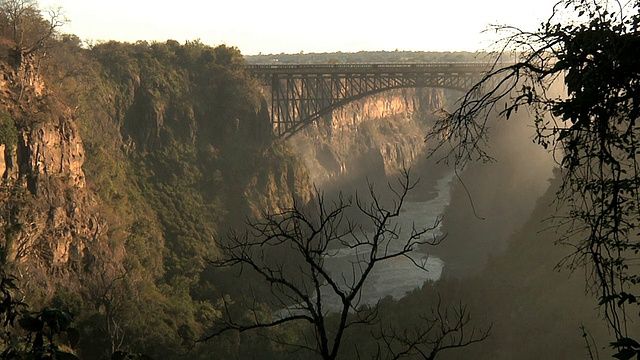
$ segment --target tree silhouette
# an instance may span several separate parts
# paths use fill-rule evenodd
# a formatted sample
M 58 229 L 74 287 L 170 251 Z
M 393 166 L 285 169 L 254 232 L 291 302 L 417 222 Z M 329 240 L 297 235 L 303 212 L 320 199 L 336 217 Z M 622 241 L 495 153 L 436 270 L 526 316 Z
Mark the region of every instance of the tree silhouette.
M 552 151 L 562 170 L 562 186 L 557 196 L 559 212 L 554 216 L 555 224 L 561 231 L 559 242 L 573 247 L 575 252 L 560 263 L 572 269 L 586 268 L 588 285 L 599 297 L 605 320 L 615 335 L 616 358 L 628 359 L 640 353 L 640 345 L 631 338 L 629 323 L 634 317 L 627 307 L 637 303 L 639 276 L 636 265 L 640 244 L 637 230 L 640 225 L 640 175 L 638 166 L 640 97 L 640 58 L 637 50 L 640 45 L 640 3 L 596 0 L 563 0 L 556 4 L 549 19 L 534 33 L 509 26 L 496 26 L 496 30 L 506 33 L 499 52 L 502 57 L 512 51 L 517 61 L 504 67 L 498 57 L 493 69 L 464 96 L 456 110 L 440 119 L 427 138 L 437 140 L 437 148 L 446 143 L 454 143 L 449 155 L 459 167 L 472 159 L 489 160 L 491 156 L 485 150 L 488 119 L 496 113 L 507 118 L 522 107 L 532 112 L 537 142 Z M 551 88 L 560 83 L 564 85 L 560 96 Z
M 441 300 L 439 296 L 437 304 L 428 311 L 418 316 L 420 320 L 417 325 L 409 328 L 400 328 L 396 326 L 387 326 L 382 328 L 379 335 L 377 336 L 383 346 L 379 346 L 375 359 L 394 360 L 405 358 L 417 358 L 427 360 L 434 360 L 440 352 L 450 349 L 462 347 L 485 340 L 490 334 L 491 326 L 484 330 L 473 328 L 469 330 L 468 325 L 471 321 L 466 305 L 461 304 L 450 308 L 443 308 Z
M 362 290 L 376 267 L 385 262 L 398 258 L 408 259 L 416 266 L 425 270 L 426 261 L 415 252 L 421 246 L 438 244 L 440 240 L 427 234 L 439 224 L 424 228 L 413 227 L 408 233 L 402 233 L 396 222 L 409 192 L 417 184 L 409 179 L 409 171 L 404 171 L 395 186 L 389 186 L 393 195 L 389 206 L 376 194 L 372 185 L 367 204 L 361 197 L 347 198 L 340 196 L 336 202 L 328 202 L 318 193 L 314 209 L 304 210 L 298 203 L 272 214 L 265 214 L 263 219 L 250 224 L 250 230 L 241 234 L 232 233 L 228 242 L 219 244 L 222 253 L 219 259 L 211 261 L 213 266 L 237 268 L 241 272 L 250 270 L 270 286 L 273 301 L 270 314 L 260 307 L 257 298 L 247 302 L 248 315 L 239 317 L 232 315 L 229 301 L 224 302 L 225 313 L 211 329 L 211 333 L 200 341 L 207 341 L 229 331 L 245 332 L 251 330 L 271 328 L 296 322 L 309 325 L 311 334 L 300 343 L 276 337 L 276 342 L 311 351 L 326 359 L 337 359 L 346 332 L 359 330 L 374 331 L 369 327 L 377 323 L 379 306 L 363 303 Z M 442 324 L 447 316 L 430 319 L 417 340 L 399 331 L 385 331 L 379 336 L 381 344 L 392 345 L 404 353 L 412 353 L 416 347 L 433 345 L 440 350 L 444 348 L 440 345 L 450 332 L 437 333 L 435 324 Z M 354 253 L 349 262 L 349 270 L 345 272 L 332 271 L 327 263 L 345 250 Z M 489 331 L 475 333 L 457 343 L 446 343 L 451 347 L 461 347 L 485 339 Z M 463 327 L 468 324 L 465 312 L 456 313 L 456 323 Z M 393 358 L 390 348 L 377 355 Z M 358 216 L 365 219 L 364 225 L 351 220 Z M 332 296 L 337 304 L 330 306 Z

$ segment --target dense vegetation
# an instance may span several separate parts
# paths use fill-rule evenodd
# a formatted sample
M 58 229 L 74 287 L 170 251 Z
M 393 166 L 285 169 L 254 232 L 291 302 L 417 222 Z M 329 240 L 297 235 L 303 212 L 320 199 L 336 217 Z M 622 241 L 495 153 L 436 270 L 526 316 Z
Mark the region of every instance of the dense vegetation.
M 227 291 L 218 289 L 225 274 L 207 272 L 204 259 L 215 257 L 216 248 L 214 238 L 246 215 L 255 216 L 258 210 L 274 205 L 267 203 L 253 204 L 244 194 L 248 192 L 262 192 L 284 202 L 299 190 L 301 199 L 306 197 L 304 185 L 288 190 L 279 184 L 281 194 L 269 194 L 281 174 L 296 174 L 299 165 L 282 144 L 271 144 L 257 90 L 242 70 L 243 59 L 237 49 L 223 46 L 212 48 L 197 42 L 182 44 L 172 41 L 162 44 L 125 44 L 110 42 L 84 50 L 75 38 L 67 37 L 57 44 L 59 52 L 77 55 L 60 66 L 54 56 L 47 64 L 52 83 L 62 84 L 60 94 L 76 110 L 76 118 L 83 132 L 87 153 L 86 173 L 105 205 L 104 213 L 115 218 L 108 222 L 117 225 L 110 233 L 111 240 L 123 242 L 128 250 L 127 264 L 103 284 L 113 292 L 105 304 L 88 304 L 84 298 L 82 306 L 107 307 L 106 313 L 83 319 L 83 328 L 92 328 L 99 316 L 109 316 L 104 321 L 114 323 L 110 334 L 100 333 L 104 328 L 93 327 L 98 333 L 89 337 L 98 341 L 110 337 L 112 350 L 134 349 L 157 358 L 167 358 L 184 352 L 189 339 L 199 339 L 217 312 L 216 301 Z M 84 341 L 85 352 L 96 353 L 106 345 Z M 242 343 L 231 344 L 215 352 L 235 354 Z M 189 357 L 199 357 L 196 348 Z M 89 87 L 80 91 L 70 86 Z M 62 72 L 66 67 L 74 73 Z
M 92 259 L 92 266 L 79 269 L 72 267 L 55 270 L 61 275 L 53 277 L 45 271 L 40 278 L 17 284 L 34 311 L 45 303 L 75 315 L 74 325 L 83 331 L 77 354 L 87 358 L 105 358 L 117 350 L 125 350 L 165 359 L 179 356 L 193 346 L 190 340 L 200 338 L 219 311 L 216 302 L 225 295 L 228 275 L 207 270 L 204 260 L 216 255 L 215 238 L 226 232 L 228 226 L 241 224 L 244 216 L 257 216 L 260 210 L 275 206 L 271 201 L 289 202 L 295 197 L 308 200 L 309 187 L 301 167 L 284 145 L 272 141 L 258 89 L 243 71 L 244 58 L 236 48 L 224 46 L 211 47 L 198 42 L 128 43 L 106 42 L 87 49 L 76 36 L 55 33 L 57 25 L 42 16 L 33 1 L 3 2 L 3 4 L 29 10 L 19 14 L 20 18 L 1 18 L 9 24 L 13 21 L 24 27 L 25 33 L 44 36 L 37 49 L 10 41 L 3 42 L 3 57 L 17 72 L 31 70 L 36 66 L 51 91 L 49 103 L 61 102 L 73 110 L 73 117 L 80 128 L 87 159 L 83 167 L 89 188 L 98 198 L 98 210 L 105 233 L 101 243 L 92 243 L 88 251 Z M 243 340 L 230 339 L 223 344 L 206 344 L 193 349 L 189 357 L 194 358 L 215 352 L 224 357 L 238 354 Z M 17 137 L 12 116 L 2 116 L 2 136 L 5 144 L 11 144 Z M 0 34 L 10 40 L 32 38 L 11 32 Z M 2 263 L 3 268 L 21 271 L 21 264 Z M 245 193 L 264 193 L 264 198 L 249 198 Z M 30 124 L 17 123 L 18 133 Z

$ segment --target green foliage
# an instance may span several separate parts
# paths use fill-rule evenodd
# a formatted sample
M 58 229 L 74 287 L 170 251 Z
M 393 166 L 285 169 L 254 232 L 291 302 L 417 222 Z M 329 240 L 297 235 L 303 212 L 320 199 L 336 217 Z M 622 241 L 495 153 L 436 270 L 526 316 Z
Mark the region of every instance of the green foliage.
M 2 272 L 0 284 L 1 301 L 0 312 L 3 330 L 1 336 L 3 343 L 0 347 L 0 359 L 5 360 L 21 359 L 26 360 L 79 360 L 75 351 L 81 339 L 80 330 L 71 326 L 74 318 L 69 312 L 50 307 L 45 308 L 38 312 L 30 312 L 26 303 L 13 300 L 14 294 L 18 291 L 17 278 Z M 109 359 L 136 359 L 151 360 L 150 356 L 140 353 L 132 353 L 121 351 L 115 351 Z M 58 294 L 57 301 L 64 301 L 68 294 Z
M 237 129 L 236 119 L 243 119 L 256 112 L 259 101 L 257 91 L 248 81 L 242 70 L 243 59 L 238 50 L 224 46 L 212 48 L 199 42 L 188 42 L 181 46 L 171 40 L 164 44 L 140 42 L 133 44 L 123 44 L 110 42 L 96 46 L 90 52 L 103 65 L 106 75 L 119 90 L 116 101 L 120 108 L 132 108 L 130 113 L 122 112 L 116 115 L 128 126 L 129 135 L 143 148 L 158 144 L 158 138 L 170 142 L 173 137 L 184 142 L 197 142 L 203 145 L 222 140 L 224 136 Z M 156 114 L 146 124 L 139 123 L 145 113 Z
M 57 29 L 66 22 L 59 9 L 49 9 L 46 19 L 39 8 L 37 0 L 4 0 L 0 2 L 0 37 L 2 40 L 2 46 L 9 48 L 11 56 L 10 60 L 16 67 L 20 67 L 23 63 L 24 58 L 36 55 L 42 56 L 48 44 L 54 37 L 57 33 Z
M 0 292 L 2 295 L 2 300 L 0 303 L 0 313 L 2 325 L 3 327 L 14 326 L 15 321 L 21 310 L 25 308 L 27 304 L 15 299 L 17 290 L 18 290 L 17 283 L 18 279 L 14 276 L 8 274 L 7 275 L 3 269 L 0 273 Z M 6 343 L 7 338 L 3 337 L 3 339 Z M 6 330 L 2 333 L 7 334 Z
M 191 339 L 201 338 L 211 320 L 219 316 L 219 307 L 212 302 L 229 290 L 224 288 L 221 274 L 204 273 L 204 259 L 216 257 L 216 236 L 234 219 L 243 219 L 249 210 L 255 213 L 274 198 L 246 199 L 246 192 L 258 193 L 255 178 L 273 188 L 281 186 L 274 181 L 273 171 L 280 171 L 279 159 L 283 156 L 292 161 L 293 155 L 269 148 L 269 132 L 264 132 L 266 119 L 259 117 L 261 99 L 256 86 L 243 72 L 244 59 L 236 48 L 224 46 L 210 47 L 197 41 L 180 44 L 172 40 L 162 43 L 138 42 L 134 44 L 107 42 L 87 48 L 73 35 L 57 39 L 43 63 L 46 79 L 55 86 L 54 91 L 72 110 L 81 132 L 87 159 L 83 165 L 89 187 L 99 198 L 99 211 L 108 226 L 108 243 L 94 244 L 85 250 L 98 258 L 80 272 L 83 287 L 77 288 L 83 301 L 78 301 L 62 290 L 55 295 L 54 302 L 82 309 L 76 320 L 86 334 L 80 344 L 82 354 L 102 354 L 103 358 L 119 350 L 127 354 L 144 353 L 156 358 L 177 358 Z M 208 344 L 195 347 L 191 355 L 195 358 L 207 358 L 221 348 Z M 241 349 L 244 341 L 255 342 L 255 336 L 229 347 L 228 358 Z M 291 197 L 292 190 L 283 190 L 278 196 Z M 262 339 L 265 349 L 273 346 Z M 292 192 L 307 190 L 301 187 Z M 257 169 L 252 163 L 262 164 Z
M 17 143 L 19 134 L 14 121 L 10 114 L 5 111 L 0 112 L 0 143 L 10 147 L 14 146 Z
M 80 332 L 71 326 L 72 319 L 72 315 L 63 311 L 53 308 L 46 308 L 36 314 L 25 315 L 19 320 L 19 324 L 22 329 L 33 334 L 33 340 L 29 345 L 31 348 L 29 352 L 34 359 L 78 359 L 75 355 L 62 349 L 55 343 L 60 341 L 60 337 L 65 334 L 70 347 L 73 348 L 77 345 L 80 338 Z M 11 355 L 7 358 L 11 359 Z
M 82 261 L 62 270 L 64 275 L 53 286 L 47 273 L 28 272 L 38 284 L 45 283 L 52 292 L 28 292 L 33 304 L 44 304 L 76 314 L 74 322 L 83 333 L 78 350 L 79 357 L 104 358 L 110 357 L 145 358 L 135 354 L 147 354 L 155 358 L 178 358 L 192 339 L 201 338 L 213 318 L 220 316 L 218 298 L 228 293 L 220 279 L 227 274 L 204 272 L 204 258 L 216 256 L 216 237 L 230 223 L 279 200 L 272 198 L 246 199 L 246 193 L 259 193 L 258 187 L 270 187 L 277 196 L 290 198 L 292 193 L 308 191 L 305 187 L 290 189 L 288 183 L 280 185 L 274 173 L 283 170 L 280 165 L 268 165 L 264 159 L 276 163 L 284 156 L 293 168 L 293 155 L 270 147 L 270 133 L 258 87 L 244 72 L 244 59 L 237 48 L 224 45 L 213 47 L 194 41 L 183 44 L 170 40 L 164 43 L 137 42 L 133 44 L 109 42 L 87 47 L 77 36 L 56 34 L 57 22 L 46 22 L 34 6 L 30 15 L 42 25 L 53 25 L 45 42 L 47 54 L 37 65 L 50 91 L 42 102 L 33 102 L 18 115 L 0 112 L 0 143 L 17 144 L 17 127 L 28 127 L 47 118 L 53 110 L 70 111 L 81 133 L 86 159 L 83 166 L 89 197 L 95 200 L 99 232 L 82 250 Z M 236 339 L 225 354 L 230 358 L 239 351 L 251 352 L 244 344 L 248 341 L 277 354 L 283 350 L 256 336 Z M 49 313 L 32 313 L 23 324 L 33 330 L 49 332 Z M 1 47 L 13 47 L 26 56 L 32 35 L 44 29 L 34 24 L 21 45 L 3 41 Z M 222 347 L 206 344 L 193 349 L 193 358 L 208 358 Z M 0 37 L 10 37 L 9 20 L 0 15 Z M 54 343 L 67 342 L 68 333 L 62 330 L 55 336 Z M 31 8 L 35 3 L 27 1 L 21 4 Z

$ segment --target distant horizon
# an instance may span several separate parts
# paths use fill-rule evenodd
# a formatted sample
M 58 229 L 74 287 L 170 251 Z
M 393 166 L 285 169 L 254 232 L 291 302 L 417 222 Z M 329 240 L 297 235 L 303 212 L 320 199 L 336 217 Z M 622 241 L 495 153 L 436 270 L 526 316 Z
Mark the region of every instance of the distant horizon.
M 42 8 L 60 6 L 70 23 L 61 28 L 62 32 L 73 34 L 87 42 L 116 41 L 133 43 L 137 41 L 162 42 L 173 39 L 181 43 L 198 40 L 207 45 L 215 46 L 223 44 L 236 47 L 247 56 L 265 54 L 328 53 L 370 51 L 476 52 L 488 49 L 497 38 L 496 33 L 484 31 L 492 24 L 510 24 L 534 31 L 543 19 L 548 17 L 556 0 L 541 0 L 533 4 L 527 1 L 489 0 L 481 3 L 456 0 L 441 2 L 418 0 L 401 0 L 374 5 L 362 0 L 325 0 L 320 7 L 313 3 L 302 3 L 292 0 L 257 1 L 212 3 L 193 0 L 183 0 L 179 5 L 165 0 L 114 0 L 107 2 L 80 0 L 39 0 Z

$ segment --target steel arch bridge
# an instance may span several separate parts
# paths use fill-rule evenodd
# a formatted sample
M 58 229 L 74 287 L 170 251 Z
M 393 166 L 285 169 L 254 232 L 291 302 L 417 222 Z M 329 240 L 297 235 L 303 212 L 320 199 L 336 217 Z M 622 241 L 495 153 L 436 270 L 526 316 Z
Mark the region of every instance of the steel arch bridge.
M 270 119 L 277 137 L 288 138 L 304 127 L 320 117 L 345 104 L 367 96 L 392 89 L 405 88 L 430 87 L 467 91 L 490 69 L 490 65 L 483 63 L 389 63 L 379 64 L 341 64 L 247 65 L 248 72 L 270 90 L 271 100 Z

